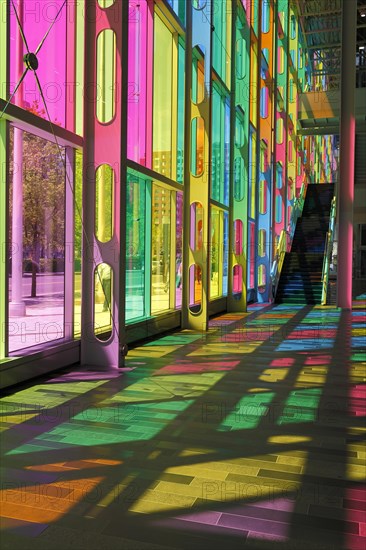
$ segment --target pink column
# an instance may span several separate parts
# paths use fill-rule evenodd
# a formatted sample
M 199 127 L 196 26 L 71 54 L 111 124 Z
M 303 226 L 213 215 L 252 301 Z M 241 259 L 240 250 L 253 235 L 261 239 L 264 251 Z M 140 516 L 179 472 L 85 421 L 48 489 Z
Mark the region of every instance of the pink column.
M 342 49 L 341 92 L 340 149 L 340 176 L 338 196 L 338 266 L 337 289 L 337 306 L 348 309 L 352 308 L 352 272 L 353 250 L 353 213 L 354 191 L 354 166 L 355 144 L 355 88 L 356 66 L 355 62 L 356 44 L 357 0 L 348 0 L 342 4 Z

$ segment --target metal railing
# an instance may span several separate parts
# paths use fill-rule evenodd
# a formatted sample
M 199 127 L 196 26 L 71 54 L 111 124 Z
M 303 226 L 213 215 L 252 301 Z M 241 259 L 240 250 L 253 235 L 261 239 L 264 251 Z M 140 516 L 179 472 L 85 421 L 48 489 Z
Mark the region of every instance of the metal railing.
M 322 292 L 321 305 L 326 305 L 327 301 L 328 288 L 329 282 L 329 274 L 332 257 L 333 246 L 335 229 L 336 215 L 336 206 L 337 198 L 335 194 L 332 200 L 329 222 L 329 226 L 328 231 L 326 235 L 325 250 L 324 256 L 322 276 Z
M 304 205 L 307 187 L 307 184 L 303 183 L 300 190 L 299 197 L 295 199 L 288 227 L 289 245 L 289 250 L 290 250 L 293 238 L 295 231 L 298 218 L 302 216 L 303 207 Z
M 305 200 L 307 184 L 303 183 L 301 187 L 299 197 L 295 199 L 287 231 L 282 229 L 275 253 L 270 275 L 271 275 L 272 287 L 272 297 L 275 298 L 280 276 L 286 252 L 290 251 L 295 231 L 298 218 L 301 217 Z

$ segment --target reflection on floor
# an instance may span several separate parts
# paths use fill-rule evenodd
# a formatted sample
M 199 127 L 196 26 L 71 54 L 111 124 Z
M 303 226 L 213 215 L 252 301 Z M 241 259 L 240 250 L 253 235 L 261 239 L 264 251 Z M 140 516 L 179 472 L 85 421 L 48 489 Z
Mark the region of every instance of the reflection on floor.
M 365 297 L 361 297 L 348 312 L 333 308 L 286 306 L 251 307 L 246 314 L 227 314 L 211 321 L 209 333 L 180 332 L 166 336 L 130 351 L 126 372 L 113 376 L 81 372 L 59 375 L 48 381 L 5 397 L 2 401 L 2 484 L 1 488 L 2 548 L 25 549 L 141 549 L 150 548 L 229 549 L 244 548 L 277 549 L 366 549 L 365 494 L 365 426 L 366 402 L 365 369 Z

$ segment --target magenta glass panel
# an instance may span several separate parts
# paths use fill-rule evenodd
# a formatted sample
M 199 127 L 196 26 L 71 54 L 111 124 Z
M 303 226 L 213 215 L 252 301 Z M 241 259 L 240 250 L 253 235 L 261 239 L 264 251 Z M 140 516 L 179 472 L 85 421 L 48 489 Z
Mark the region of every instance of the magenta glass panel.
M 148 29 L 151 24 L 151 17 L 146 0 L 137 1 L 131 1 L 129 7 L 129 36 L 128 59 L 128 146 L 127 150 L 128 158 L 144 166 L 151 166 L 147 159 L 147 152 L 148 148 L 147 139 L 147 129 L 151 135 L 151 120 L 149 118 L 147 96 L 149 81 L 147 69 L 151 64 L 151 52 L 148 56 L 147 50 L 148 40 Z M 150 47 L 149 52 L 153 51 Z
M 233 294 L 238 294 L 242 293 L 243 284 L 243 273 L 242 266 L 238 264 L 233 267 Z
M 243 251 L 243 224 L 241 220 L 238 219 L 234 221 L 234 254 L 239 255 L 241 255 Z
M 49 2 L 37 0 L 14 0 L 14 4 L 21 22 L 30 52 L 35 53 L 40 48 L 36 55 L 38 62 L 37 74 L 49 113 L 52 122 L 65 127 L 66 121 L 66 101 L 70 102 L 75 88 L 74 79 L 69 79 L 66 70 L 66 43 L 68 43 L 68 58 L 73 65 L 74 52 L 70 50 L 70 32 L 74 27 L 73 21 L 68 21 L 67 4 L 62 0 L 53 0 Z M 12 93 L 26 66 L 22 60 L 27 50 L 21 38 L 12 1 L 10 5 L 10 93 Z M 33 70 L 29 70 L 24 79 L 12 102 L 44 118 L 48 118 L 36 80 Z M 53 23 L 52 28 L 46 37 L 46 33 Z M 45 38 L 43 45 L 39 48 L 44 36 Z
M 249 288 L 254 288 L 255 278 L 255 223 L 253 222 L 249 222 Z
M 183 192 L 177 192 L 176 199 L 176 308 L 180 308 L 182 305 L 182 262 L 183 252 L 182 248 L 183 226 Z

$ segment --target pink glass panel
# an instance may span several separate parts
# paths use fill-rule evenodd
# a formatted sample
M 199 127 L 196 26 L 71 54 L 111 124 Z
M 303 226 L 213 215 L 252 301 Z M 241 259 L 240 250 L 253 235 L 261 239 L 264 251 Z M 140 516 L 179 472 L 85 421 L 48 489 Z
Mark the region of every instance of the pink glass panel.
M 183 252 L 182 248 L 183 226 L 183 192 L 177 192 L 176 201 L 176 307 L 179 308 L 182 306 L 182 285 L 183 281 L 182 260 Z
M 233 267 L 233 294 L 237 294 L 242 292 L 242 283 L 243 279 L 242 266 L 238 264 Z
M 203 208 L 201 203 L 196 202 L 191 204 L 191 219 L 190 242 L 190 246 L 193 251 L 197 251 L 201 250 L 202 246 L 203 230 Z
M 234 252 L 237 256 L 238 255 L 242 254 L 243 250 L 243 224 L 241 220 L 238 219 L 234 221 Z
M 250 240 L 249 261 L 250 261 L 249 266 L 249 286 L 250 288 L 254 288 L 255 271 L 255 225 L 253 222 L 249 222 L 250 232 Z

